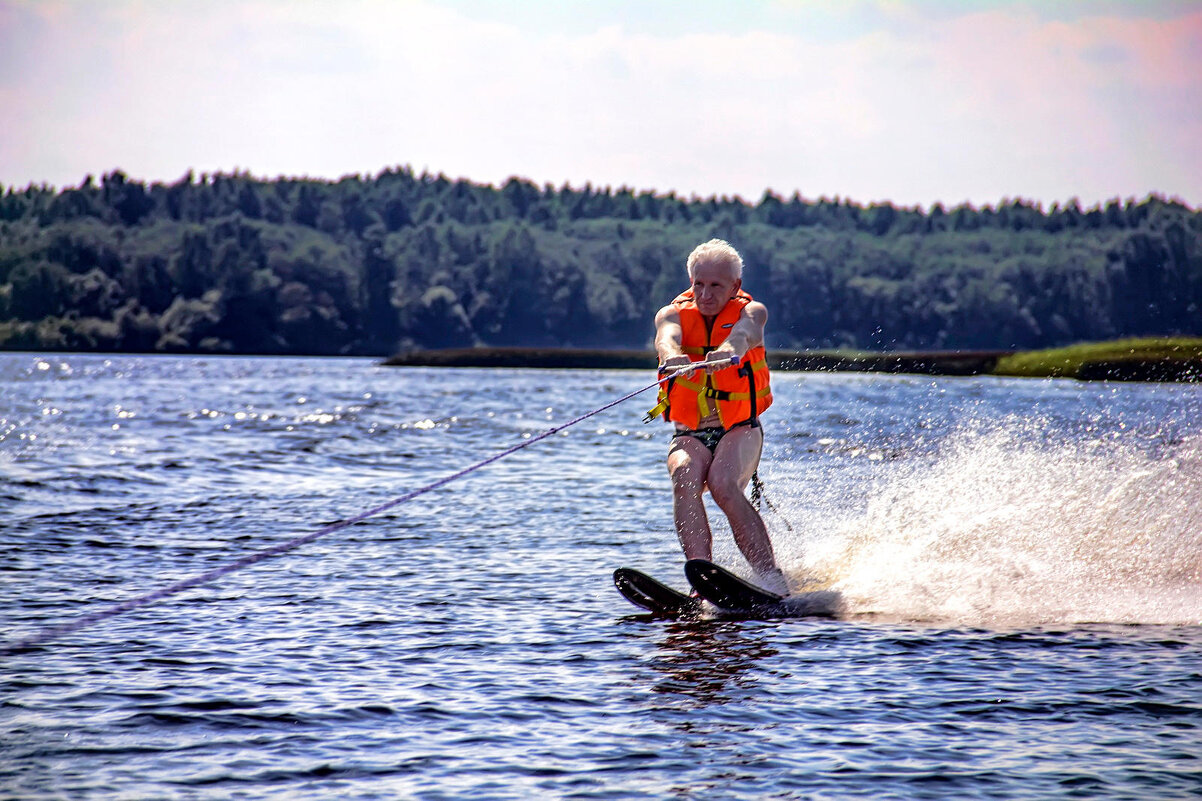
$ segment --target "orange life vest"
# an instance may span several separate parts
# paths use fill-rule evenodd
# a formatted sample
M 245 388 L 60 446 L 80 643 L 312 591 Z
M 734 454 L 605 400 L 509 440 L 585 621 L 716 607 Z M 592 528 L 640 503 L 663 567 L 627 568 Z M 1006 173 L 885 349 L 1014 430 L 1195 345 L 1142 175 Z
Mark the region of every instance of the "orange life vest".
M 676 422 L 690 429 L 696 429 L 700 421 L 716 412 L 723 429 L 753 419 L 772 404 L 765 350 L 761 344 L 749 350 L 738 365 L 709 373 L 700 370 L 668 381 L 667 386 L 661 385 L 657 406 L 647 413 L 645 423 L 661 413 L 664 419 Z M 682 350 L 693 361 L 700 361 L 726 339 L 752 297 L 741 289 L 709 324 L 697 308 L 691 289 L 679 295 L 672 303 L 679 312 L 682 330 Z

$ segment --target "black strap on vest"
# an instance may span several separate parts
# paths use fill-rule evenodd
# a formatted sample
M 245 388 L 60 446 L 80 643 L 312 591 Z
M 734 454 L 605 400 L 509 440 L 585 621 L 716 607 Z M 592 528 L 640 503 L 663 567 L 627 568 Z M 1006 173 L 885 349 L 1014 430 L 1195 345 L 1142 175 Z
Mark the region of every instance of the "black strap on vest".
M 752 427 L 758 427 L 757 395 L 754 378 L 754 373 L 750 359 L 739 367 L 739 376 L 745 376 L 748 380 L 750 407 L 751 408 L 749 422 Z

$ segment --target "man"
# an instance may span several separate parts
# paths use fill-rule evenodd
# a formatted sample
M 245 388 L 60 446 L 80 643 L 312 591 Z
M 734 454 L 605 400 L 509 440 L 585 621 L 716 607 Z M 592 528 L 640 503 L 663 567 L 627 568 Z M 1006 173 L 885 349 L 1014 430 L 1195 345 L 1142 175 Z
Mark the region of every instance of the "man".
M 778 566 L 764 522 L 743 492 L 758 465 L 764 436 L 757 416 L 772 403 L 763 341 L 767 309 L 741 290 L 742 260 L 736 250 L 725 241 L 713 239 L 695 248 L 686 263 L 692 287 L 657 312 L 655 342 L 661 374 L 669 374 L 688 364 L 696 364 L 698 369 L 661 385 L 659 405 L 648 414 L 648 420 L 659 414 L 677 426 L 666 460 L 673 487 L 675 528 L 687 559 L 712 559 L 712 537 L 702 496 L 706 489 L 729 520 L 736 543 L 766 588 L 786 595 L 788 586 Z

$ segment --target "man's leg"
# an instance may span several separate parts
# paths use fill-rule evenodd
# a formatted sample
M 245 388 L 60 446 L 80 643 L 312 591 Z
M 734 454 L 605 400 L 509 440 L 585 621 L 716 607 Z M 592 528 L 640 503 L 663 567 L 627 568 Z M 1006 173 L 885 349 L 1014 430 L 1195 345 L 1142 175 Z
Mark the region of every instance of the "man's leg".
M 760 574 L 774 575 L 779 571 L 764 521 L 743 493 L 759 462 L 763 439 L 762 427 L 739 426 L 729 430 L 719 443 L 706 479 L 712 497 L 729 519 L 736 543 L 753 568 Z
M 674 439 L 669 450 L 667 464 L 673 487 L 673 508 L 676 531 L 684 552 L 686 559 L 712 559 L 712 537 L 702 497 L 706 484 L 706 476 L 713 458 L 707 447 L 695 438 L 683 436 Z

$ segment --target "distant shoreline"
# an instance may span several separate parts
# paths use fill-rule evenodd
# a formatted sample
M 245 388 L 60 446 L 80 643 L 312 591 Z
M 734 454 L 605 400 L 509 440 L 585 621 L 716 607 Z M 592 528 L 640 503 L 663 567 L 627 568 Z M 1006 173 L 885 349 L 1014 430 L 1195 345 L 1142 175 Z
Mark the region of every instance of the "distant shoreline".
M 397 354 L 383 361 L 384 366 L 502 367 L 654 370 L 658 362 L 653 351 L 560 348 L 478 347 L 410 351 Z M 829 351 L 773 350 L 767 355 L 770 369 L 785 371 L 814 371 L 916 373 L 936 375 L 976 375 L 990 372 L 1002 356 L 1009 355 L 1010 351 L 971 351 L 867 353 L 844 353 Z
M 773 350 L 768 353 L 769 369 L 800 372 L 863 372 L 949 376 L 990 375 L 1024 377 L 1062 377 L 1088 380 L 1202 382 L 1202 339 L 1174 339 L 1154 338 L 1079 345 L 1043 351 L 928 351 L 860 352 Z M 559 369 L 630 369 L 653 370 L 657 364 L 654 353 L 648 350 L 500 347 L 476 347 L 404 351 L 380 362 L 385 366 L 496 367 Z

